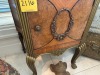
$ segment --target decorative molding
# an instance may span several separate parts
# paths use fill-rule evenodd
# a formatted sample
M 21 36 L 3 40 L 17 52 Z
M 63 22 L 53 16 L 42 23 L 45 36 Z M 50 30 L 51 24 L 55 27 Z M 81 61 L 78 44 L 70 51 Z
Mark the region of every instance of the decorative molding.
M 64 9 L 59 10 L 56 14 L 54 18 L 51 26 L 51 30 L 52 34 L 56 40 L 61 41 L 59 40 L 63 40 L 66 36 L 68 36 L 69 33 L 72 28 L 72 27 L 74 23 L 72 15 L 70 10 L 66 8 L 62 8 Z M 57 26 L 56 28 L 56 21 L 58 16 L 63 12 L 65 11 L 67 13 L 68 12 L 70 20 L 69 23 L 68 27 L 64 33 L 60 34 L 59 35 L 56 31 Z

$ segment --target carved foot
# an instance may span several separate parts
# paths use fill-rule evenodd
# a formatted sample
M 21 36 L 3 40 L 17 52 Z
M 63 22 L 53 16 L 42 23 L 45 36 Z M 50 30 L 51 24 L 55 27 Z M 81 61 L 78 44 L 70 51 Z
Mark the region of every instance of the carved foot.
M 71 64 L 71 67 L 74 69 L 78 68 L 77 67 L 77 65 L 75 64 Z
M 66 71 L 67 67 L 67 64 L 64 62 L 60 61 L 60 62 L 56 64 L 57 65 L 51 64 L 50 67 L 51 71 L 55 73 L 57 75 L 70 75 L 70 73 Z
M 70 75 L 69 71 L 68 73 L 67 71 L 66 75 Z
M 79 46 L 80 47 L 76 49 L 75 52 L 75 53 L 71 61 L 71 65 L 73 69 L 76 69 L 77 67 L 75 63 L 76 63 L 76 61 L 78 58 L 84 51 L 86 47 L 86 44 L 84 42 L 83 44 Z
M 32 73 L 34 74 L 32 75 L 38 75 L 36 74 Z

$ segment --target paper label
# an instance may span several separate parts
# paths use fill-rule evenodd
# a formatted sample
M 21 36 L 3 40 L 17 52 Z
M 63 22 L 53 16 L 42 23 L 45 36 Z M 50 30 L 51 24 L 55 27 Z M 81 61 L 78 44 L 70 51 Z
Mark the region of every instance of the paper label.
M 37 2 L 37 0 L 19 0 L 20 5 L 22 13 L 23 12 L 27 12 L 38 11 Z

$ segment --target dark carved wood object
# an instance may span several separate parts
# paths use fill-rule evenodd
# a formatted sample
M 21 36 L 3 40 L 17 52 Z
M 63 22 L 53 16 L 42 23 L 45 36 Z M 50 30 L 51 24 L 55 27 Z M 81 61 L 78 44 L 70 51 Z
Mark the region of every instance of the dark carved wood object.
M 66 71 L 67 67 L 67 66 L 66 62 L 59 61 L 59 63 L 55 64 L 57 65 L 51 64 L 50 67 L 51 71 L 55 73 L 55 75 L 70 75 L 70 73 Z

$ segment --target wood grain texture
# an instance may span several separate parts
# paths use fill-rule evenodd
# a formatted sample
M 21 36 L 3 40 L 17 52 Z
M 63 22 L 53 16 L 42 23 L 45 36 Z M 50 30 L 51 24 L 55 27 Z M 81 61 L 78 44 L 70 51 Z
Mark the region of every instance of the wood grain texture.
M 76 5 L 72 11 L 73 18 L 74 20 L 74 25 L 70 33 L 70 36 L 77 39 L 81 38 L 85 28 L 90 14 L 92 7 L 92 5 L 94 0 L 80 0 L 78 4 Z
M 56 43 L 58 42 L 54 42 L 57 40 L 54 39 L 51 43 L 42 48 L 35 50 L 34 51 L 35 54 L 38 55 L 50 52 L 61 49 L 66 48 L 68 48 L 76 46 L 81 42 L 79 41 L 72 41 L 71 39 L 67 39 L 65 40 L 70 40 L 66 42 L 61 44 L 61 42 Z M 63 40 L 63 42 L 64 42 L 64 41 Z
M 86 26 L 89 15 L 91 11 L 93 2 L 95 0 L 45 0 L 41 1 L 43 0 L 38 0 L 38 7 L 39 11 L 38 12 L 34 12 L 28 13 L 28 17 L 31 30 L 32 37 L 33 41 L 34 52 L 37 54 L 40 54 L 51 51 L 51 50 L 55 50 L 63 48 L 67 48 L 72 46 L 77 45 L 81 42 L 79 41 L 77 41 L 72 39 L 68 37 L 64 38 L 64 40 L 58 41 L 55 39 L 54 39 L 52 34 L 51 33 L 51 28 L 50 28 L 53 21 L 53 19 L 56 13 L 63 8 L 66 8 L 71 9 L 74 5 L 74 7 L 71 11 L 71 12 L 73 16 L 74 21 L 74 25 L 71 30 L 69 34 L 69 36 L 75 39 L 81 39 L 83 33 Z M 65 12 L 63 12 L 57 17 L 57 21 L 56 24 L 57 28 L 56 30 L 58 34 L 64 33 L 65 31 L 68 27 L 69 19 L 70 21 L 68 13 L 64 11 Z M 36 25 L 40 25 L 41 27 L 41 31 L 38 32 L 34 30 L 34 28 Z M 76 6 L 75 4 L 76 2 Z
M 78 0 L 48 0 L 53 3 L 57 9 L 58 10 L 63 9 L 61 8 L 66 8 L 71 9 Z
M 32 33 L 32 37 L 34 44 L 33 42 L 34 46 L 34 50 L 35 49 L 42 47 L 50 42 L 53 38 L 52 34 L 51 36 L 50 26 L 52 22 L 53 18 L 57 11 L 56 10 L 54 7 L 49 1 L 45 0 L 41 1 L 43 0 L 38 0 L 38 12 L 36 12 L 28 13 L 29 22 L 31 27 L 30 26 Z M 41 27 L 41 31 L 38 32 L 34 30 L 34 28 L 37 24 L 38 25 Z

